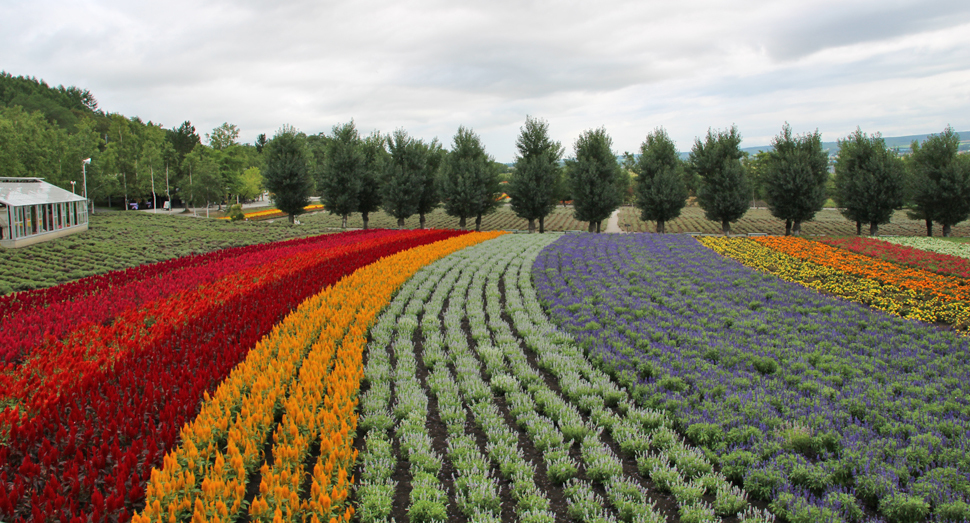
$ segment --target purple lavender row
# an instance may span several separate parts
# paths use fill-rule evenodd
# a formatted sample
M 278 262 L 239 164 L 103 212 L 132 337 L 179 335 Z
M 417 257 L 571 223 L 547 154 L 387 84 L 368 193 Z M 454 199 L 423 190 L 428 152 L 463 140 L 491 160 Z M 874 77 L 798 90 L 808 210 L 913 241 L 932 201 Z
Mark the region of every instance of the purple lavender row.
M 967 339 L 919 322 L 905 320 L 853 303 L 836 299 L 752 270 L 718 255 L 686 235 L 567 235 L 543 250 L 532 267 L 537 292 L 552 319 L 576 337 L 592 359 L 622 383 L 643 406 L 666 409 L 689 440 L 705 449 L 725 474 L 755 497 L 770 501 L 773 512 L 790 520 L 964 521 L 970 518 L 970 355 Z

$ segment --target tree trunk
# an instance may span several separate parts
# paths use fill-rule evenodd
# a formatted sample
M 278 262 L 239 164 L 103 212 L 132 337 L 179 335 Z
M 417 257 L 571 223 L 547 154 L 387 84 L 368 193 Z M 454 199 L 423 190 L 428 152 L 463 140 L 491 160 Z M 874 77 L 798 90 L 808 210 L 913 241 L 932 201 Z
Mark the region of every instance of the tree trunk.
M 459 228 L 463 230 L 466 228 L 466 217 L 462 215 L 459 219 Z
M 657 220 L 656 225 L 656 233 L 661 233 L 661 234 L 665 233 L 665 222 L 662 220 Z
M 792 234 L 796 236 L 800 236 L 801 230 L 801 221 L 799 220 L 795 220 L 793 224 L 792 233 Z
M 405 226 L 405 222 L 404 218 L 398 218 L 397 225 L 402 228 Z
M 876 222 L 872 222 L 871 224 L 870 222 L 870 233 L 869 231 L 870 236 L 878 236 L 878 225 Z
M 722 230 L 724 235 L 728 235 L 729 234 L 731 230 L 730 223 L 728 220 L 722 220 Z
M 951 235 L 951 226 L 948 224 L 943 224 L 942 229 L 942 233 L 943 237 L 950 237 Z
M 528 222 L 528 231 L 531 235 L 531 233 L 535 233 L 536 230 L 535 225 L 535 220 L 533 219 L 529 219 Z
M 539 234 L 544 233 L 544 216 L 540 216 L 539 219 Z
M 927 235 L 927 237 L 932 237 L 933 235 L 933 223 L 932 219 L 927 218 L 925 221 L 926 225 Z
M 788 219 L 786 219 L 785 224 L 785 236 L 790 236 L 792 232 L 792 220 Z
M 857 236 L 861 236 L 862 232 L 862 222 L 860 221 L 856 221 L 856 224 Z
M 597 221 L 596 224 L 596 233 L 600 233 L 601 231 L 601 221 Z
M 342 217 L 341 228 L 346 230 L 347 226 L 348 214 L 343 214 Z
M 481 230 L 482 215 L 479 213 L 476 217 L 475 224 L 475 231 L 478 232 Z
M 363 230 L 367 230 L 368 229 L 369 217 L 369 213 L 363 212 L 362 214 Z
M 291 214 L 288 216 L 289 222 L 291 225 L 295 224 L 295 216 Z M 207 212 L 208 210 L 208 201 L 207 203 Z
M 595 231 L 595 223 L 592 221 L 590 221 L 588 225 L 588 232 L 591 233 Z
M 424 230 L 426 221 L 425 218 L 425 214 L 423 213 L 419 213 L 419 228 Z

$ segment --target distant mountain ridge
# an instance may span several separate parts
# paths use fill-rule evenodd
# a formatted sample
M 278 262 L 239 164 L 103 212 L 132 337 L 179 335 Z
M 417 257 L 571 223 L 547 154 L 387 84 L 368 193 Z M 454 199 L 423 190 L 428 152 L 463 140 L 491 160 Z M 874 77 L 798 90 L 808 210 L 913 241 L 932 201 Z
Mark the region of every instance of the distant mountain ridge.
M 883 139 L 888 147 L 893 148 L 897 148 L 901 154 L 908 154 L 913 141 L 917 141 L 921 143 L 933 134 L 940 134 L 938 133 L 923 134 L 892 137 L 883 136 Z M 970 151 L 970 130 L 966 131 L 957 132 L 961 139 L 959 150 L 962 153 Z M 760 152 L 772 150 L 770 145 L 763 145 L 741 148 L 741 150 L 753 156 Z M 830 157 L 836 156 L 838 149 L 838 143 L 834 141 L 832 142 L 822 142 L 823 149 L 827 151 Z M 688 159 L 690 153 L 688 151 L 678 153 L 683 160 Z M 623 157 L 618 157 L 621 161 Z
M 883 136 L 883 139 L 888 147 L 893 148 L 898 148 L 900 153 L 908 153 L 913 141 L 917 141 L 921 143 L 933 134 L 940 134 L 938 133 L 925 134 L 890 137 Z M 960 135 L 961 141 L 959 152 L 970 151 L 970 131 L 956 132 Z M 770 145 L 741 148 L 741 150 L 753 155 L 763 151 L 767 151 L 771 149 Z M 823 142 L 822 147 L 829 152 L 829 156 L 835 156 L 838 150 L 838 142 Z

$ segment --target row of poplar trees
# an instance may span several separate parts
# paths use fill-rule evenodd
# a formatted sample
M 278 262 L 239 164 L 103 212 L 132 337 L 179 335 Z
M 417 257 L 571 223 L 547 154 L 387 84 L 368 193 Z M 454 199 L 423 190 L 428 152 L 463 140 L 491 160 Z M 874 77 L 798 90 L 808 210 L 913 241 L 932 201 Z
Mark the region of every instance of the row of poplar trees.
M 285 125 L 265 146 L 264 186 L 273 194 L 277 207 L 290 215 L 290 220 L 303 211 L 315 186 L 326 211 L 342 217 L 342 227 L 346 227 L 349 215 L 361 213 L 364 229 L 368 228 L 370 214 L 381 210 L 397 219 L 398 226 L 404 226 L 405 220 L 417 213 L 421 229 L 425 227 L 426 215 L 443 205 L 448 214 L 459 218 L 461 227 L 465 228 L 469 218 L 475 218 L 476 229 L 480 228 L 482 216 L 493 211 L 500 203 L 495 197 L 501 193 L 499 172 L 492 158 L 486 153 L 479 137 L 469 129 L 458 128 L 451 152 L 446 152 L 436 138 L 428 143 L 410 136 L 402 129 L 387 135 L 377 132 L 362 137 L 352 122 L 333 127 L 331 135 L 306 136 Z M 307 141 L 319 141 L 309 148 Z
M 273 194 L 276 205 L 290 216 L 291 221 L 302 212 L 315 187 L 327 212 L 341 216 L 343 228 L 351 214 L 361 213 L 364 228 L 368 228 L 369 214 L 382 210 L 395 218 L 401 227 L 406 219 L 416 214 L 423 229 L 427 214 L 441 206 L 448 215 L 459 218 L 459 227 L 466 228 L 468 220 L 474 219 L 476 230 L 480 229 L 482 218 L 501 205 L 502 186 L 498 165 L 486 151 L 479 136 L 467 128 L 459 127 L 449 152 L 435 139 L 427 143 L 400 129 L 389 135 L 376 132 L 364 138 L 352 122 L 334 127 L 330 135 L 307 136 L 286 125 L 265 146 L 264 186 Z M 629 178 L 612 151 L 612 141 L 603 128 L 587 131 L 576 142 L 576 158 L 563 161 L 564 148 L 549 137 L 547 121 L 528 117 L 517 139 L 515 171 L 505 190 L 513 213 L 528 221 L 530 231 L 544 232 L 544 220 L 553 210 L 566 189 L 573 201 L 575 217 L 590 224 L 590 231 L 598 231 L 601 223 L 621 204 Z M 310 147 L 308 141 L 323 141 Z
M 943 236 L 950 236 L 952 226 L 970 217 L 970 155 L 958 155 L 961 137 L 948 126 L 942 133 L 928 137 L 923 143 L 913 142 L 909 155 L 901 156 L 897 150 L 888 147 L 879 134 L 868 135 L 859 130 L 837 143 L 838 150 L 833 173 L 829 169 L 829 154 L 823 147 L 819 131 L 797 136 L 787 123 L 773 140 L 769 150 L 750 162 L 740 149 L 741 137 L 735 127 L 722 131 L 709 130 L 704 140 L 696 139 L 686 163 L 680 160 L 673 143 L 661 128 L 648 135 L 632 165 L 636 175 L 636 204 L 641 211 L 641 219 L 656 221 L 658 232 L 664 232 L 666 222 L 678 217 L 688 198 L 688 186 L 696 187 L 697 200 L 707 219 L 720 222 L 725 235 L 730 232 L 730 224 L 740 219 L 749 210 L 753 193 L 760 193 L 773 216 L 785 222 L 785 234 L 799 234 L 802 223 L 813 219 L 829 197 L 833 198 L 842 215 L 856 223 L 857 234 L 861 235 L 863 225 L 868 224 L 870 235 L 877 235 L 879 225 L 888 223 L 896 210 L 907 208 L 910 219 L 924 220 L 928 236 L 933 236 L 933 223 L 941 224 Z
M 786 223 L 786 234 L 799 234 L 803 222 L 811 220 L 831 196 L 845 216 L 856 223 L 860 235 L 863 224 L 870 224 L 870 234 L 877 234 L 879 225 L 888 222 L 894 211 L 906 204 L 912 217 L 926 220 L 928 236 L 935 221 L 943 226 L 943 235 L 970 215 L 970 161 L 970 157 L 958 157 L 959 137 L 950 127 L 920 144 L 915 143 L 905 161 L 877 135 L 869 136 L 859 130 L 840 142 L 833 177 L 819 131 L 795 136 L 787 123 L 758 162 L 748 162 L 740 147 L 742 138 L 735 126 L 723 131 L 709 130 L 704 139 L 697 138 L 686 161 L 682 160 L 667 132 L 659 127 L 646 137 L 636 156 L 628 155 L 622 165 L 612 149 L 612 140 L 604 128 L 585 130 L 574 143 L 574 157 L 563 160 L 564 147 L 549 137 L 548 122 L 528 116 L 516 141 L 515 167 L 506 189 L 513 213 L 528 221 L 529 232 L 544 232 L 544 220 L 566 193 L 572 199 L 574 218 L 588 223 L 589 232 L 599 232 L 601 223 L 619 208 L 630 185 L 630 170 L 637 178 L 632 190 L 642 219 L 656 222 L 657 232 L 666 232 L 666 223 L 678 217 L 693 191 L 708 220 L 720 222 L 724 233 L 749 210 L 756 185 L 773 215 Z M 460 126 L 448 151 L 435 139 L 427 143 L 398 130 L 388 136 L 377 132 L 363 138 L 352 122 L 334 127 L 331 134 L 308 137 L 324 142 L 307 148 L 307 137 L 286 126 L 266 145 L 265 187 L 274 194 L 279 208 L 294 217 L 307 205 L 314 184 L 327 211 L 341 216 L 344 228 L 350 214 L 360 213 L 367 229 L 369 214 L 381 210 L 396 218 L 399 226 L 416 213 L 423 229 L 426 215 L 440 206 L 464 228 L 472 217 L 478 230 L 483 216 L 497 209 L 502 190 L 496 163 L 485 150 L 478 135 Z

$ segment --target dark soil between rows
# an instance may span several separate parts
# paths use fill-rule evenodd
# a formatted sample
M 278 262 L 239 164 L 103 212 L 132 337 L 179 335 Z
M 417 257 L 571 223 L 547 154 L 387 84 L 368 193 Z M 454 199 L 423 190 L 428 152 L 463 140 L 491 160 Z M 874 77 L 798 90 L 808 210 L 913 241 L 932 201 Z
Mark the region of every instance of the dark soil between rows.
M 446 430 L 438 415 L 436 398 L 427 385 L 429 371 L 423 361 L 423 337 L 420 326 L 423 313 L 412 337 L 417 365 L 417 377 L 428 397 L 428 415 L 427 426 L 434 450 L 442 457 L 442 468 L 438 476 L 448 495 L 448 521 L 464 523 L 469 519 L 458 510 L 455 500 L 454 475 L 456 471 L 447 456 Z M 567 516 L 568 503 L 561 485 L 551 482 L 546 475 L 546 468 L 540 451 L 536 449 L 525 431 L 520 429 L 511 415 L 503 395 L 495 395 L 493 400 L 510 428 L 518 434 L 519 446 L 524 458 L 536 468 L 535 484 L 548 496 L 551 511 L 559 523 L 573 521 Z M 618 445 L 609 434 L 604 432 L 601 438 L 621 460 L 625 476 L 639 483 L 648 493 L 651 502 L 655 503 L 657 510 L 666 515 L 668 523 L 679 523 L 677 504 L 673 496 L 660 492 L 651 481 L 641 475 L 633 458 L 622 453 Z M 410 502 L 411 476 L 406 457 L 401 455 L 398 439 L 392 436 L 394 452 L 399 462 L 393 478 L 397 483 L 391 516 L 398 523 L 411 523 L 407 511 Z M 494 475 L 502 505 L 501 517 L 505 521 L 516 520 L 515 501 L 510 492 L 510 482 L 502 477 L 496 469 Z M 519 342 L 531 366 L 542 376 L 550 389 L 565 398 L 555 376 L 539 367 L 536 354 L 519 337 Z M 487 440 L 486 434 L 474 423 L 468 406 L 466 432 L 475 438 L 482 453 L 487 456 L 485 444 Z M 578 443 L 573 442 L 570 455 L 581 465 L 577 478 L 587 480 Z M 512 319 L 506 311 L 505 285 L 504 279 L 499 282 L 503 309 L 502 320 L 513 326 Z M 466 315 L 462 323 L 462 328 L 473 351 L 476 346 Z M 359 428 L 354 447 L 363 451 L 363 430 Z M 594 490 L 606 499 L 605 490 L 602 485 L 593 483 Z M 450 300 L 446 300 L 439 317 L 442 321 Z M 753 506 L 764 509 L 766 503 L 752 501 Z M 724 518 L 725 523 L 736 522 L 737 518 Z M 480 362 L 483 377 L 487 376 L 484 365 Z M 704 496 L 707 501 L 713 503 L 713 496 Z M 391 350 L 392 367 L 396 364 Z M 449 368 L 454 376 L 454 367 L 449 363 Z M 358 467 L 356 477 L 360 477 Z M 585 421 L 589 416 L 583 415 Z

